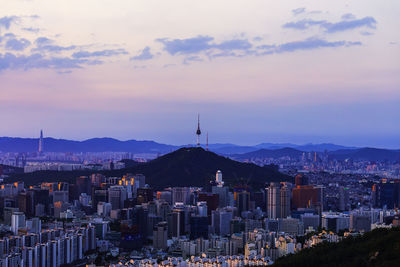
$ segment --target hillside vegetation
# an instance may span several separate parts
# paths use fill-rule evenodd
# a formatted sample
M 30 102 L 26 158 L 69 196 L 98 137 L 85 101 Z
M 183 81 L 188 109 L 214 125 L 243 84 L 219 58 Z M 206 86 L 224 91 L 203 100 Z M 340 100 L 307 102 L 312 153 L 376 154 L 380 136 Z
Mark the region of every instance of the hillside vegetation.
M 298 253 L 286 256 L 277 260 L 272 266 L 277 267 L 287 267 L 291 266 L 302 267 L 327 267 L 340 266 L 344 267 L 369 266 L 379 267 L 388 266 L 400 266 L 400 227 L 390 229 L 376 229 L 359 237 L 349 237 L 338 243 L 323 243 L 309 249 L 305 249 Z

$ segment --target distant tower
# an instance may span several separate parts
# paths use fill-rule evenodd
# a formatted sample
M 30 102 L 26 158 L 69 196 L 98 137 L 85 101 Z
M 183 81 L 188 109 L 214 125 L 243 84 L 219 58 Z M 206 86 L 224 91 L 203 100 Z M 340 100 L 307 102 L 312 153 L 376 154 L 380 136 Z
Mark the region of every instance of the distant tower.
M 200 126 L 200 115 L 198 115 L 198 127 L 196 132 L 197 138 L 197 147 L 200 147 L 200 137 L 201 133 Z
M 38 151 L 40 155 L 43 151 L 43 130 L 41 130 L 40 133 L 39 143 L 38 150 Z
M 210 150 L 208 148 L 208 133 L 207 131 L 206 138 L 206 151 Z

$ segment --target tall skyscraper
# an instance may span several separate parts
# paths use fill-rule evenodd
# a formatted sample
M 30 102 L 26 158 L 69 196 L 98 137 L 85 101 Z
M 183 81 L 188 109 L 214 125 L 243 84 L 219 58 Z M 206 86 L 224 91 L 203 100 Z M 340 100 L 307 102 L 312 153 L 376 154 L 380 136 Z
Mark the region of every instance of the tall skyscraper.
M 272 182 L 269 187 L 267 193 L 268 191 L 267 198 L 267 208 L 268 218 L 271 219 L 275 219 L 279 218 L 281 214 L 280 209 L 280 184 L 278 183 Z
M 12 232 L 16 235 L 18 235 L 18 230 L 21 228 L 25 227 L 25 216 L 23 212 L 15 212 L 12 214 L 11 223 L 11 228 Z
M 40 133 L 39 144 L 38 148 L 38 152 L 40 155 L 43 151 L 43 144 L 44 146 L 43 139 L 43 130 L 41 130 Z
M 197 138 L 197 147 L 200 147 L 200 137 L 201 133 L 200 126 L 200 115 L 198 115 L 198 127 L 196 132 Z
M 400 180 L 396 179 L 397 180 L 392 180 L 382 179 L 381 183 L 374 184 L 372 190 L 372 202 L 374 207 L 378 208 L 382 208 L 386 207 L 388 209 L 392 209 L 400 206 Z
M 291 213 L 290 205 L 291 199 L 291 186 L 287 183 L 286 182 L 280 190 L 280 217 L 283 218 L 287 218 Z

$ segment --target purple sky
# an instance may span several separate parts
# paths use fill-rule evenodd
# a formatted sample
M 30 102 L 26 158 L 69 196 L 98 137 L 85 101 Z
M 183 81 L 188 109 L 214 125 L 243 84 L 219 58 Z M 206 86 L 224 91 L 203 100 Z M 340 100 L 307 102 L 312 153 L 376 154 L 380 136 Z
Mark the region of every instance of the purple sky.
M 343 1 L 263 1 L 210 1 L 190 2 L 182 0 L 160 1 L 118 1 L 74 0 L 65 1 L 35 0 L 31 1 L 7 1 L 0 10 L 0 119 L 2 123 L 0 136 L 37 136 L 43 127 L 46 136 L 79 140 L 106 136 L 122 139 L 148 139 L 171 144 L 194 143 L 197 113 L 201 114 L 203 133 L 209 132 L 210 143 L 232 143 L 249 145 L 265 142 L 319 143 L 329 142 L 347 145 L 400 148 L 400 20 L 398 14 L 400 2 L 396 0 L 379 1 L 367 0 Z

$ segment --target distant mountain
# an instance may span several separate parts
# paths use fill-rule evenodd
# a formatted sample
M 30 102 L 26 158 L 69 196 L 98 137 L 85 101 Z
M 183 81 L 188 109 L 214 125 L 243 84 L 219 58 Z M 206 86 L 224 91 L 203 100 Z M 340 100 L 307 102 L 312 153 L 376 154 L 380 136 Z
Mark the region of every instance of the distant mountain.
M 238 154 L 242 154 L 257 151 L 261 149 L 274 150 L 285 148 L 293 148 L 300 151 L 309 152 L 315 152 L 334 151 L 344 149 L 357 149 L 354 147 L 349 147 L 327 143 L 319 144 L 311 144 L 299 145 L 288 143 L 263 143 L 253 146 L 242 146 L 230 144 L 220 144 L 217 146 L 209 145 L 209 149 L 214 152 L 220 154 L 229 155 Z
M 218 154 L 225 155 L 239 154 L 251 152 L 257 150 L 257 148 L 253 146 L 246 146 L 230 145 L 232 146 L 228 146 L 216 148 L 212 148 L 212 146 L 209 146 L 209 150 L 210 150 Z
M 256 187 L 262 187 L 267 183 L 274 181 L 291 181 L 293 178 L 283 174 L 269 167 L 261 167 L 254 164 L 243 163 L 235 161 L 205 150 L 201 148 L 182 148 L 171 153 L 165 155 L 146 163 L 141 163 L 129 168 L 111 171 L 103 171 L 102 173 L 108 176 L 120 176 L 129 173 L 143 173 L 146 177 L 146 182 L 154 188 L 159 189 L 172 186 L 204 186 L 208 184 L 210 180 L 214 180 L 217 170 L 221 170 L 223 174 L 223 179 L 227 185 L 233 185 L 237 183 L 244 183 Z M 87 172 L 81 171 L 75 172 L 63 172 L 41 171 L 15 176 L 6 182 L 10 182 L 18 180 L 22 180 L 29 185 L 45 181 L 63 181 L 74 182 L 74 178 L 81 175 L 88 175 L 93 172 Z
M 160 144 L 153 141 L 140 141 L 134 140 L 122 141 L 111 138 L 95 138 L 82 141 L 77 141 L 61 139 L 48 138 L 44 138 L 44 150 L 48 152 L 121 152 L 144 153 L 167 153 L 177 149 L 179 147 L 170 145 Z M 11 152 L 36 152 L 38 149 L 38 138 L 20 138 L 0 137 L 0 151 Z
M 288 148 L 272 149 L 262 149 L 255 151 L 247 153 L 241 154 L 237 154 L 232 156 L 233 159 L 243 160 L 247 159 L 258 158 L 280 158 L 284 157 L 299 158 L 302 156 L 303 152 L 299 150 L 292 148 L 290 148 L 286 147 Z
M 342 150 L 334 151 L 329 153 L 329 157 L 335 159 L 341 160 L 350 159 L 357 160 L 380 161 L 400 161 L 400 151 L 398 150 L 379 149 L 375 148 L 359 148 L 361 149 L 349 150 Z
M 386 149 L 347 147 L 328 143 L 320 144 L 312 144 L 298 145 L 287 143 L 278 144 L 268 143 L 264 143 L 254 146 L 241 146 L 228 143 L 223 144 L 209 144 L 209 150 L 221 155 L 232 156 L 239 159 L 251 157 L 262 157 L 263 153 L 267 157 L 278 158 L 284 156 L 294 156 L 301 152 L 322 152 L 327 151 L 331 157 L 340 160 L 350 158 L 357 160 L 361 159 L 366 160 L 399 160 L 398 155 L 399 151 Z M 128 152 L 138 154 L 165 154 L 177 150 L 183 146 L 178 146 L 163 144 L 152 141 L 142 141 L 134 140 L 122 141 L 111 138 L 94 138 L 82 141 L 77 141 L 62 139 L 49 138 L 44 138 L 44 152 L 51 152 Z M 0 137 L 0 151 L 7 152 L 36 152 L 38 149 L 38 138 L 22 138 Z M 243 154 L 240 158 L 237 154 Z M 264 149 L 266 151 L 259 151 Z M 255 154 L 248 154 L 253 152 Z
M 272 149 L 276 149 L 288 147 L 289 148 L 294 148 L 301 151 L 310 152 L 319 152 L 330 151 L 334 151 L 342 149 L 356 149 L 356 147 L 350 147 L 333 144 L 329 143 L 315 144 L 311 144 L 299 145 L 288 143 L 275 144 L 271 143 L 264 143 L 254 146 L 258 148 Z

